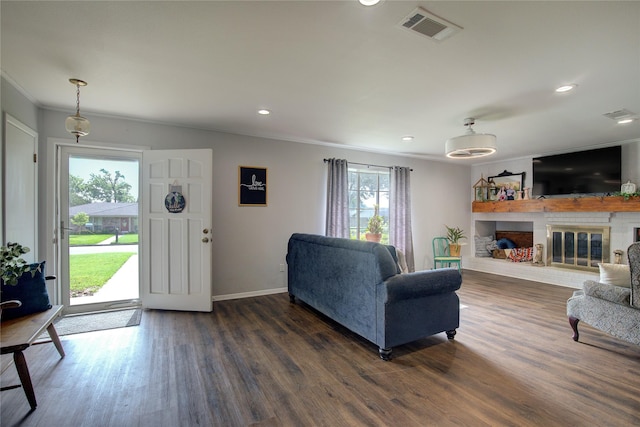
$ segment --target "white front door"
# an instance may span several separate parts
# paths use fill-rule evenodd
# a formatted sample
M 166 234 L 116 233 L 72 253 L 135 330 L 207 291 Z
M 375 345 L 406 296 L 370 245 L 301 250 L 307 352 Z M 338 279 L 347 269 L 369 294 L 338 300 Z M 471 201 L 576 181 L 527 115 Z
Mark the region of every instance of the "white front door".
M 212 185 L 212 149 L 198 149 L 194 150 L 152 150 L 143 152 L 142 173 L 142 194 L 140 235 L 141 239 L 141 299 L 144 308 L 211 312 L 212 306 L 211 259 Z

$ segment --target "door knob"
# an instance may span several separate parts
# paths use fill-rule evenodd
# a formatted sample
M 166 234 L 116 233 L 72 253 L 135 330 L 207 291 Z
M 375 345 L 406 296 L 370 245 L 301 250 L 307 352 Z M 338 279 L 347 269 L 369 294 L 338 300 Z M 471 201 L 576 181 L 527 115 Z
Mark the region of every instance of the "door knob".
M 204 237 L 203 239 L 202 237 L 202 242 L 204 243 L 208 243 L 209 241 L 210 240 L 206 237 Z

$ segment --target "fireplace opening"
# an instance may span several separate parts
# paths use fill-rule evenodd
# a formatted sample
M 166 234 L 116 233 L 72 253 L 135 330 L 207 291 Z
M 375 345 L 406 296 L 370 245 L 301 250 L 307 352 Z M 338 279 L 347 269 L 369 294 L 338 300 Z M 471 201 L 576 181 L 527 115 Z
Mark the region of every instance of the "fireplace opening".
M 561 267 L 594 271 L 598 271 L 598 263 L 605 263 L 609 262 L 610 233 L 610 227 L 597 227 L 554 225 L 547 225 L 547 265 Z

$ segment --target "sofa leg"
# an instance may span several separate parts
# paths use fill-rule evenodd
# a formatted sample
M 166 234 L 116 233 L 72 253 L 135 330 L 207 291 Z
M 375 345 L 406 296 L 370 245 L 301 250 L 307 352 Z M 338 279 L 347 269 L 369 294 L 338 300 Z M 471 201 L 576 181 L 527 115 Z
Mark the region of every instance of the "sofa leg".
M 379 354 L 381 359 L 385 361 L 389 361 L 391 358 L 392 349 L 387 349 L 379 348 Z
M 289 294 L 290 303 L 295 303 L 295 295 L 294 295 L 290 293 Z
M 571 327 L 573 331 L 573 337 L 572 337 L 574 341 L 578 341 L 579 339 L 578 324 L 580 320 L 572 316 L 569 316 L 568 320 Z
M 446 331 L 447 338 L 451 340 L 454 339 L 455 336 L 457 332 L 454 328 L 454 330 Z

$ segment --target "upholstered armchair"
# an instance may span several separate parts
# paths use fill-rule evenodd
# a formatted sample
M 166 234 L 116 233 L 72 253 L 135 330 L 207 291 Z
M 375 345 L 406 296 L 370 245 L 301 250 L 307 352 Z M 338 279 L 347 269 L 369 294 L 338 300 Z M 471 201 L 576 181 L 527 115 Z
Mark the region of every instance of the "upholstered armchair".
M 599 281 L 585 281 L 582 290 L 575 291 L 573 295 L 567 302 L 567 315 L 573 331 L 573 340 L 579 341 L 578 323 L 582 321 L 613 336 L 640 346 L 640 242 L 631 245 L 627 250 L 629 266 L 612 264 L 600 266 L 601 275 Z

